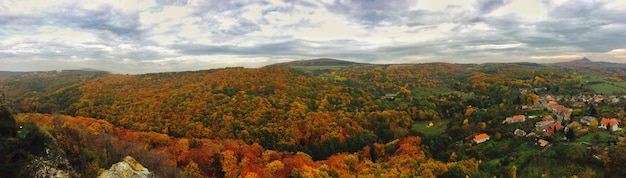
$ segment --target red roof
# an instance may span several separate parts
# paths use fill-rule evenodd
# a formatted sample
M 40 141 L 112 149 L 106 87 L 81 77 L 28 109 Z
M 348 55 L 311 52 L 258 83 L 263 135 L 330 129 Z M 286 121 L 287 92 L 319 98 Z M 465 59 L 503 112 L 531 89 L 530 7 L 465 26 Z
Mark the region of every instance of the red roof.
M 559 123 L 555 123 L 548 126 L 550 127 L 546 129 L 545 133 L 546 135 L 550 135 L 554 134 L 555 129 L 557 131 L 558 131 L 564 128 L 564 126 L 563 126 Z
M 546 116 L 545 116 L 541 119 L 544 121 L 553 121 L 554 119 L 552 116 L 548 115 Z
M 611 127 L 617 124 L 619 124 L 619 121 L 617 119 L 613 118 L 609 119 L 607 118 L 603 118 L 601 121 L 601 125 L 605 125 L 606 126 Z
M 489 138 L 489 135 L 485 133 L 477 135 L 476 135 L 474 139 L 477 140 L 481 140 Z
M 513 120 L 517 121 L 521 121 L 525 120 L 525 116 L 523 115 L 517 115 L 513 117 Z
M 607 118 L 602 118 L 601 121 L 601 125 L 608 125 L 609 123 L 609 119 Z

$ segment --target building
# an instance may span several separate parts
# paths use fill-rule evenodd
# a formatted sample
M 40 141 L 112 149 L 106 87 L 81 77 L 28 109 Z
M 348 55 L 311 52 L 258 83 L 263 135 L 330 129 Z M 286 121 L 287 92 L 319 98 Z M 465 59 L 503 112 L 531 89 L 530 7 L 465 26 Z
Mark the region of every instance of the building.
M 608 129 L 606 130 L 614 131 L 618 131 L 622 129 L 620 128 L 619 127 L 619 121 L 617 119 L 613 118 L 604 118 L 600 121 L 600 125 L 599 128 Z
M 384 99 L 393 100 L 397 97 L 397 94 L 389 93 L 386 94 L 380 98 Z
M 545 146 L 549 145 L 549 142 L 545 140 L 541 139 L 539 139 L 537 144 L 541 147 L 545 147 Z
M 554 123 L 549 126 L 549 127 L 544 130 L 544 133 L 547 135 L 552 135 L 558 131 L 563 129 L 565 127 L 563 126 L 559 123 Z
M 473 140 L 473 142 L 478 144 L 486 141 L 490 139 L 490 136 L 488 134 L 484 133 L 477 135 L 473 138 L 472 142 Z
M 542 121 L 554 121 L 554 118 L 550 115 L 546 115 L 542 117 Z
M 548 126 L 549 128 L 551 124 L 555 122 L 553 121 L 539 121 L 541 122 L 537 122 L 536 125 L 536 129 L 540 130 L 544 130 L 548 128 Z
M 510 124 L 514 123 L 523 122 L 526 120 L 526 116 L 524 115 L 516 115 L 512 117 L 507 117 L 503 123 L 504 124 L 508 124 L 506 123 Z
M 582 128 L 582 125 L 578 122 L 576 121 L 574 121 L 572 122 L 566 126 L 566 132 L 567 130 L 568 129 L 574 129 L 575 131 Z
M 514 132 L 515 135 L 522 137 L 526 135 L 527 134 L 524 130 L 518 129 L 517 128 Z
M 596 118 L 591 116 L 583 116 L 581 119 L 581 123 L 588 125 L 590 125 L 590 124 L 592 120 L 596 120 L 596 122 L 597 122 Z

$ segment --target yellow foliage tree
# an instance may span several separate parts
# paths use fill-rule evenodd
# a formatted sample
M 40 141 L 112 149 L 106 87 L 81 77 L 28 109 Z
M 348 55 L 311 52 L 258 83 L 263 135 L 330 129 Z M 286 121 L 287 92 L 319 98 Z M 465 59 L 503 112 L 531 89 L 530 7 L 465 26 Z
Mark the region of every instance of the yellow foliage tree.
M 181 177 L 188 178 L 202 178 L 206 176 L 203 176 L 199 167 L 198 168 L 198 164 L 193 161 L 189 161 L 191 162 L 185 166 L 182 173 Z
M 225 173 L 225 177 L 229 178 L 233 178 L 238 177 L 239 173 L 239 169 L 238 162 L 237 158 L 233 151 L 229 150 L 226 150 L 222 152 L 222 169 Z
M 596 131 L 598 128 L 598 124 L 597 120 L 593 119 L 590 121 L 590 125 L 589 125 L 591 130 L 594 131 Z

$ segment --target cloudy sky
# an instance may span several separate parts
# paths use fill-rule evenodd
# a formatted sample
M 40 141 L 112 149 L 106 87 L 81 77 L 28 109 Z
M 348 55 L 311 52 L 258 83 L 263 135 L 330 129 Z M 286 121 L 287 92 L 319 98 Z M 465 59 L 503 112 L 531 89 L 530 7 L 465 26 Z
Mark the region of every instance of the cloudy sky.
M 595 61 L 626 62 L 626 1 L 622 0 L 467 0 L 457 1 L 435 0 L 265 0 L 244 1 L 240 0 L 91 0 L 82 1 L 68 0 L 44 1 L 40 0 L 1 0 L 0 5 L 0 70 L 23 71 L 92 68 L 121 73 L 140 73 L 207 69 L 233 66 L 258 67 L 278 62 L 326 57 L 358 62 L 377 63 L 415 63 L 438 62 L 466 63 L 503 62 L 532 62 L 543 63 L 579 59 L 586 56 Z

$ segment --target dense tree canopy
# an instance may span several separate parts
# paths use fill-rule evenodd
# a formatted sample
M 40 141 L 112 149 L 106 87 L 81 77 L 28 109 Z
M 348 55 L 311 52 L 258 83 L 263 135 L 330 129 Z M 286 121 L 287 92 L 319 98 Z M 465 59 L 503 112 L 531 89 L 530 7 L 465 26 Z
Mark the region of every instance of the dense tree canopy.
M 365 65 L 329 70 L 308 70 L 280 67 L 265 67 L 256 69 L 232 68 L 187 72 L 128 75 L 71 71 L 42 73 L 0 80 L 1 89 L 7 93 L 7 102 L 17 111 L 23 114 L 18 115 L 18 123 L 33 122 L 52 134 L 78 170 L 86 177 L 93 177 L 102 169 L 129 154 L 162 177 L 308 177 L 349 177 L 355 175 L 378 177 L 457 177 L 466 175 L 472 177 L 507 177 L 538 176 L 535 167 L 547 160 L 568 159 L 576 163 L 592 165 L 586 167 L 576 164 L 569 164 L 575 171 L 549 175 L 598 175 L 595 158 L 582 152 L 582 147 L 563 148 L 566 157 L 561 157 L 552 149 L 542 152 L 535 145 L 535 139 L 513 135 L 516 129 L 534 132 L 536 121 L 504 125 L 501 120 L 514 115 L 550 115 L 552 111 L 521 109 L 542 105 L 542 95 L 571 96 L 592 91 L 579 75 L 560 68 L 527 64 L 462 64 L 433 63 L 413 65 Z M 596 112 L 605 115 L 618 115 L 615 109 L 604 105 L 590 105 L 579 109 L 578 113 Z M 479 145 L 471 144 L 472 137 L 483 133 L 489 134 L 494 141 Z M 575 140 L 583 131 L 570 132 L 543 138 L 559 143 L 559 136 Z M 620 175 L 618 170 L 608 169 L 606 173 Z M 606 165 L 618 163 L 608 158 Z M 594 120 L 591 124 L 596 129 L 599 123 Z M 544 154 L 539 156 L 528 153 Z

